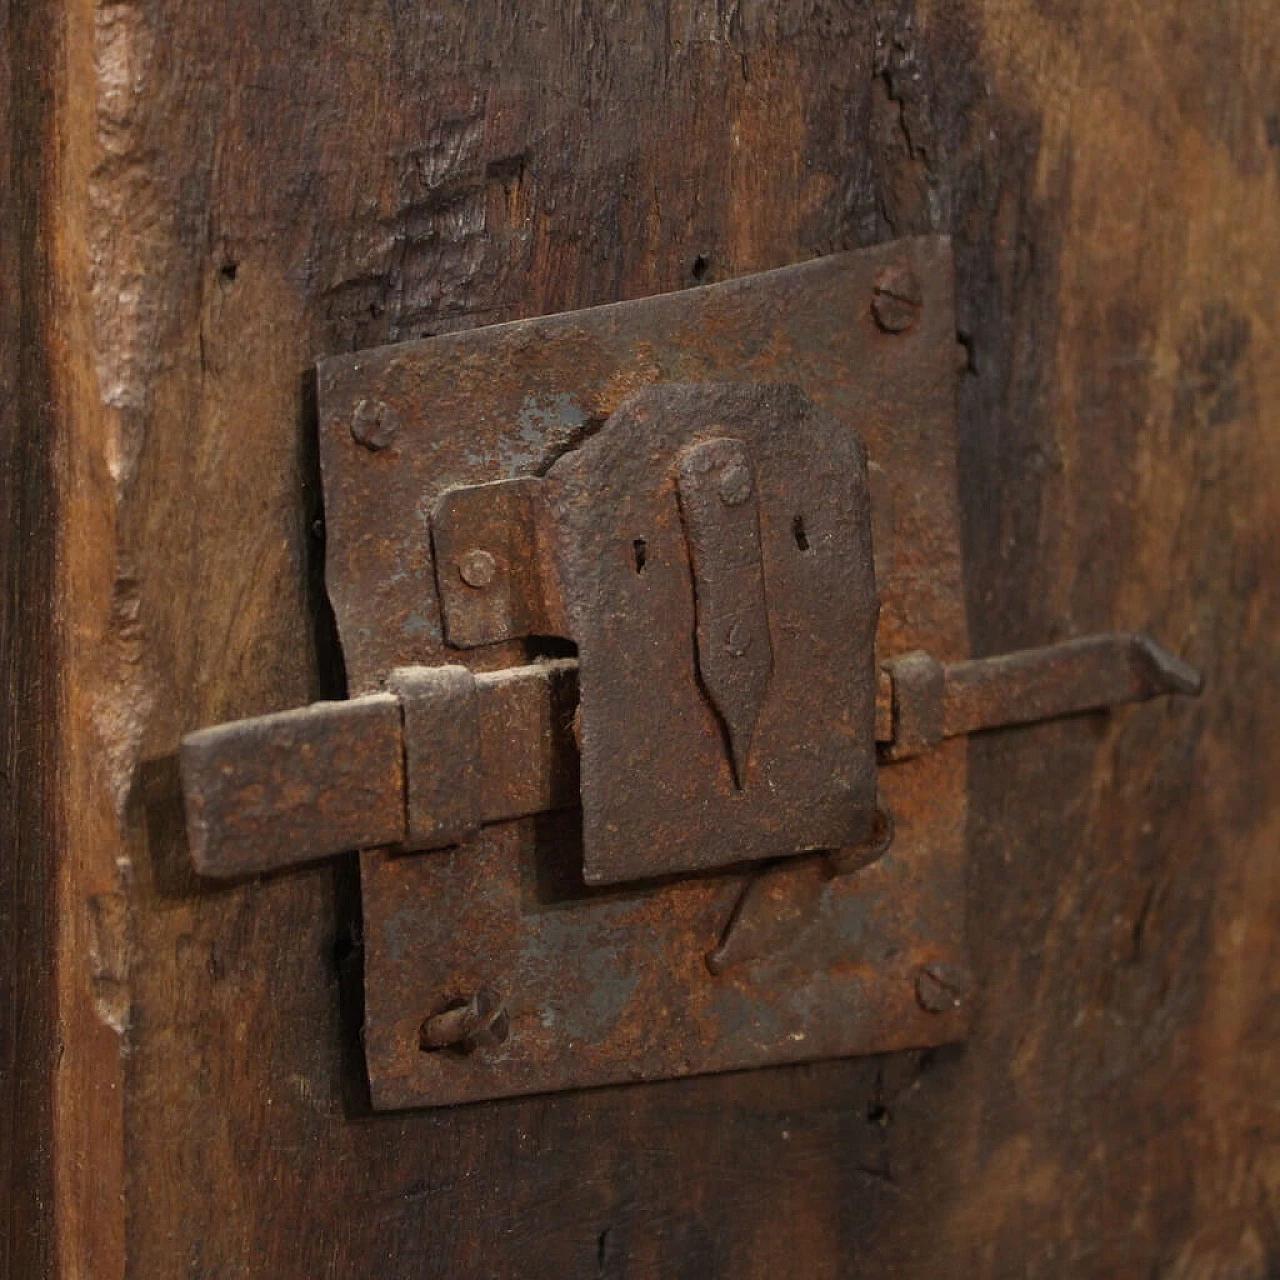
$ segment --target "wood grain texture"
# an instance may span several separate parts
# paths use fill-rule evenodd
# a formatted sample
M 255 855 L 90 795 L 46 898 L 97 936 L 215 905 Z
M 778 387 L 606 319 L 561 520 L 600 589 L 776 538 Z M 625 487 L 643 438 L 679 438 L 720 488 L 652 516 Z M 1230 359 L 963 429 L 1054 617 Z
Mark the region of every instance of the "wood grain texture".
M 0 1276 L 41 1276 L 53 1265 L 53 1078 L 58 1033 L 53 983 L 55 863 L 59 834 L 57 742 L 59 657 L 55 631 L 55 562 L 58 498 L 53 469 L 53 416 L 50 406 L 48 211 L 51 41 L 44 4 L 16 5 L 0 0 L 0 1095 Z
M 60 790 L 74 837 L 60 852 L 57 998 L 66 1054 L 57 1078 L 62 1273 L 89 1276 L 1089 1276 L 1264 1277 L 1280 1265 L 1280 941 L 1275 698 L 1280 670 L 1280 598 L 1269 587 L 1280 526 L 1276 277 L 1280 267 L 1280 27 L 1270 1 L 967 0 L 963 3 L 455 3 L 59 0 L 58 182 L 52 241 L 63 312 L 46 348 L 67 446 L 15 527 L 46 529 L 51 493 L 60 515 L 58 590 L 67 630 Z M 964 1049 L 378 1118 L 364 1112 L 340 972 L 355 960 L 349 866 L 212 889 L 187 873 L 172 753 L 183 730 L 341 689 L 319 585 L 311 362 L 325 353 L 717 280 L 915 231 L 955 235 L 962 342 L 961 471 L 971 633 L 979 654 L 1120 626 L 1144 626 L 1207 671 L 1205 698 L 990 736 L 972 743 L 970 921 L 978 980 L 973 1037 Z M 38 648 L 24 668 L 57 670 Z M 50 785 L 47 758 L 26 785 Z

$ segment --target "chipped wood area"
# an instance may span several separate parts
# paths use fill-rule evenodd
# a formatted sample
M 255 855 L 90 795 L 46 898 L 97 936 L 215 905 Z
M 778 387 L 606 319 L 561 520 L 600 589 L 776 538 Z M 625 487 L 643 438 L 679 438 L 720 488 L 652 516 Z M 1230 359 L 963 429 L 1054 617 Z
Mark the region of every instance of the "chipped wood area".
M 60 693 L 18 704 L 46 718 L 22 729 L 21 812 L 56 796 L 57 937 L 30 934 L 54 986 L 59 1065 L 44 1137 L 52 1140 L 58 1253 L 66 1276 L 694 1275 L 851 1274 L 1264 1276 L 1280 1264 L 1280 1061 L 1275 701 L 1280 601 L 1270 585 L 1280 527 L 1276 278 L 1280 268 L 1280 34 L 1271 0 L 1117 6 L 1098 0 L 643 5 L 289 3 L 2 0 L 0 38 L 18 162 L 50 262 L 27 261 L 0 343 L 29 360 L 19 416 L 1 400 L 6 522 L 46 559 L 7 554 L 35 609 L 4 618 L 23 676 L 59 671 Z M 1116 626 L 1146 626 L 1207 673 L 1204 698 L 989 736 L 970 745 L 970 919 L 978 984 L 967 1048 L 362 1121 L 354 1010 L 341 1008 L 339 973 L 352 964 L 350 867 L 214 890 L 188 873 L 172 753 L 183 730 L 335 692 L 339 670 L 320 588 L 312 360 L 363 346 L 726 279 L 903 234 L 954 235 L 961 342 L 961 495 L 973 650 L 988 654 Z M 7 911 L 30 899 L 13 875 L 3 887 Z M 41 78 L 15 90 L 18 61 Z M 31 1043 L 53 1049 L 50 1018 Z M 5 231 L 23 220 L 0 200 Z

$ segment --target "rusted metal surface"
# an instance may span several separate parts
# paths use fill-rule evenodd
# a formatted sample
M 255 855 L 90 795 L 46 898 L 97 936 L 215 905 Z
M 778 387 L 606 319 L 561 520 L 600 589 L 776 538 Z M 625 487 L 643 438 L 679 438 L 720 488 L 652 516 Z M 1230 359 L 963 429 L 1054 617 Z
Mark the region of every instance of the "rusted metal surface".
M 759 871 L 747 880 L 727 919 L 723 935 L 713 949 L 706 954 L 707 969 L 716 977 L 735 967 L 768 957 L 793 941 L 816 916 L 829 875 L 820 858 L 811 856 L 800 862 L 792 861 Z M 796 885 L 808 887 L 809 893 L 796 893 Z
M 970 980 L 968 972 L 943 963 L 931 963 L 921 968 L 916 978 L 916 995 L 921 1007 L 930 1013 L 939 1014 L 953 1012 L 959 1008 L 967 996 Z
M 579 790 L 578 754 L 574 734 L 575 713 L 578 702 L 576 661 L 561 658 L 499 671 L 477 673 L 476 684 L 479 709 L 479 770 L 477 785 L 483 822 L 494 823 L 578 806 Z
M 909 265 L 895 264 L 881 272 L 876 281 L 873 294 L 872 309 L 877 323 L 886 333 L 902 333 L 909 329 L 919 316 L 923 296 L 919 280 Z
M 580 661 L 584 874 L 588 883 L 607 883 L 680 873 L 863 841 L 874 819 L 874 634 L 877 611 L 865 453 L 855 433 L 816 407 L 795 387 L 705 383 L 645 388 L 625 402 L 591 438 L 550 467 L 547 477 L 449 490 L 435 506 L 434 547 L 449 644 L 553 632 L 577 643 Z M 475 591 L 466 582 L 468 557 L 481 557 L 490 572 Z M 770 625 L 787 639 L 775 653 Z
M 375 1105 L 412 1106 L 938 1043 L 963 1032 L 968 978 L 963 941 L 964 749 L 950 735 L 1199 686 L 1197 676 L 1143 637 L 1111 636 L 968 663 L 959 588 L 950 405 L 953 330 L 944 244 L 919 241 L 706 290 L 353 357 L 322 369 L 322 445 L 331 541 L 330 580 L 353 688 L 372 697 L 219 730 L 191 750 L 197 856 L 213 873 L 260 868 L 361 840 L 402 846 L 362 857 L 366 976 L 366 1050 Z M 526 664 L 528 636 L 571 638 L 580 657 Z M 563 397 L 532 412 L 528 388 L 551 376 Z M 468 844 L 416 855 L 402 849 L 462 839 L 489 822 Z M 753 651 L 770 657 L 739 680 L 735 664 Z M 873 738 L 896 763 L 876 780 Z M 440 404 L 468 418 L 440 433 Z M 550 813 L 583 795 L 582 815 Z M 215 845 L 211 814 L 230 818 Z
M 893 815 L 886 807 L 878 806 L 875 813 L 872 827 L 867 836 L 860 844 L 847 846 L 827 851 L 825 856 L 833 874 L 844 875 L 859 871 L 877 861 L 889 850 L 895 837 L 896 825 Z
M 1144 634 L 1117 632 L 1089 636 L 1046 647 L 944 665 L 920 650 L 896 657 L 885 663 L 893 687 L 893 732 L 887 755 L 899 760 L 929 749 L 946 738 L 985 729 L 1048 719 L 1169 694 L 1198 694 L 1202 683 L 1200 674 Z
M 756 478 L 749 451 L 740 440 L 717 438 L 691 445 L 679 458 L 677 485 L 692 574 L 698 676 L 726 731 L 735 788 L 745 788 L 750 745 L 769 684 L 773 661 L 765 589 Z M 865 542 L 870 543 L 869 512 L 865 524 Z
M 916 974 L 928 963 L 964 967 L 963 925 L 965 757 L 962 744 L 948 744 L 883 772 L 882 801 L 898 817 L 894 845 L 870 867 L 838 877 L 824 858 L 793 858 L 774 899 L 803 907 L 804 926 L 714 977 L 704 958 L 720 941 L 750 875 L 736 871 L 596 891 L 584 885 L 579 825 L 574 815 L 485 828 L 471 845 L 419 857 L 369 852 L 361 859 L 365 940 L 365 1045 L 375 1106 L 408 1106 L 727 1069 L 939 1043 L 963 1033 L 965 1009 L 933 1014 L 916 999 Z M 449 489 L 548 473 L 562 453 L 590 446 L 602 423 L 637 389 L 660 382 L 793 383 L 865 443 L 877 481 L 871 509 L 881 602 L 877 652 L 888 655 L 922 647 L 947 662 L 967 654 L 954 483 L 953 394 L 955 336 L 949 244 L 943 239 L 917 239 L 681 294 L 429 340 L 328 361 L 320 369 L 321 452 L 325 480 L 329 583 L 353 691 L 370 691 L 393 667 L 463 661 L 478 672 L 520 664 L 529 649 L 515 640 L 460 651 L 446 645 L 434 585 L 438 575 L 425 516 Z M 499 1045 L 465 1054 L 421 1049 L 422 1022 L 485 987 L 501 993 L 510 1033 Z M 895 266 L 908 268 L 920 286 L 919 310 L 903 330 L 887 332 L 873 313 L 876 281 Z M 393 411 L 399 430 L 378 450 L 353 439 L 351 421 L 362 399 Z M 636 532 L 619 544 L 633 580 L 637 538 L 645 541 L 646 575 L 664 563 L 664 550 Z M 769 598 L 775 663 L 797 636 L 782 626 Z M 785 530 L 793 554 L 815 545 L 811 520 L 794 529 Z M 764 706 L 747 766 L 748 782 L 769 724 Z M 669 533 L 680 558 L 688 557 L 675 507 Z M 715 767 L 728 790 L 732 782 L 721 738 Z M 693 618 L 688 616 L 684 661 L 693 665 Z M 750 443 L 763 485 L 764 461 Z
M 549 469 L 547 503 L 570 637 L 579 645 L 584 877 L 588 883 L 611 883 L 680 873 L 861 842 L 874 820 L 876 773 L 874 727 L 876 603 L 864 450 L 856 434 L 793 387 L 706 383 L 648 388 L 633 395 L 594 436 Z M 730 523 L 716 534 L 681 513 L 681 498 L 690 492 L 686 450 L 708 431 L 719 454 L 723 432 L 739 443 L 723 467 L 740 466 L 750 450 L 754 500 L 729 509 Z M 747 676 L 709 680 L 702 658 L 717 648 L 716 666 L 749 663 Z M 648 560 L 639 572 L 631 551 L 636 538 L 645 540 Z M 736 779 L 725 730 L 726 722 L 744 767 Z M 808 524 L 807 548 L 796 545 L 795 520 Z M 700 546 L 691 566 L 686 533 Z M 708 497 L 718 502 L 713 469 Z M 771 628 L 779 638 L 769 661 Z M 742 646 L 741 659 L 724 648 Z
M 426 1052 L 444 1050 L 464 1054 L 493 1048 L 505 1041 L 509 1028 L 507 1014 L 499 994 L 490 988 L 482 988 L 471 996 L 450 1001 L 441 1011 L 428 1018 L 423 1024 L 420 1035 L 420 1048 Z
M 877 863 L 892 847 L 897 827 L 890 811 L 882 808 L 876 810 L 874 826 L 863 844 L 832 850 L 815 857 L 784 860 L 756 872 L 745 884 L 716 947 L 705 956 L 708 970 L 717 977 L 734 967 L 760 961 L 780 951 L 795 948 L 798 941 L 812 935 L 826 901 L 819 889 L 831 877 L 851 875 Z M 840 962 L 838 955 L 811 949 L 809 953 L 814 964 Z
M 209 876 L 230 877 L 257 873 L 349 849 L 398 841 L 403 833 L 404 809 L 400 708 L 396 699 L 384 693 L 347 701 L 327 703 L 201 730 L 185 737 L 181 747 L 181 769 L 191 858 L 198 873 Z
M 515 638 L 558 634 L 562 625 L 549 609 L 544 589 L 536 525 L 536 505 L 542 482 L 532 477 L 449 491 L 439 499 L 432 517 L 432 533 L 437 569 L 436 577 L 448 644 L 460 648 L 471 648 Z
M 578 804 L 577 750 L 573 740 L 573 716 L 577 701 L 575 661 L 555 660 L 474 676 L 461 668 L 412 668 L 394 672 L 387 684 L 397 690 L 228 724 L 190 734 L 183 740 L 181 766 L 192 858 L 199 874 L 225 878 L 269 871 L 352 849 L 380 846 L 415 849 L 440 847 L 471 834 L 477 822 L 500 822 Z
M 428 850 L 472 838 L 479 825 L 571 807 L 578 803 L 577 660 L 565 659 L 475 675 L 458 666 L 399 669 L 387 680 L 395 700 L 378 695 L 262 717 L 197 732 L 184 740 L 183 767 L 194 861 L 202 875 L 234 875 L 270 870 L 344 850 L 356 839 Z M 874 717 L 876 741 L 884 764 L 904 760 L 937 746 L 945 737 L 1062 716 L 1170 694 L 1197 695 L 1202 683 L 1200 674 L 1143 633 L 1107 633 L 1037 649 L 944 665 L 920 650 L 888 660 L 879 673 Z M 861 869 L 885 854 L 893 840 L 893 815 L 881 807 L 865 841 L 826 851 L 827 863 L 837 875 Z M 390 765 L 398 747 L 404 759 L 404 790 Z
M 1200 674 L 1148 637 L 1139 633 L 1109 633 L 1078 638 L 1058 645 L 951 664 L 946 667 L 944 732 L 948 737 L 996 726 L 1029 722 L 1172 694 L 1198 695 L 1203 684 Z
M 915 650 L 888 660 L 884 669 L 889 674 L 892 694 L 890 731 L 886 745 L 888 758 L 908 758 L 937 745 L 945 737 L 945 668 L 939 660 L 923 650 Z
M 464 667 L 450 666 L 401 668 L 391 673 L 387 686 L 399 699 L 402 721 L 405 792 L 404 844 L 414 850 L 441 847 L 471 839 L 479 829 L 482 802 L 480 768 L 478 696 L 474 674 Z

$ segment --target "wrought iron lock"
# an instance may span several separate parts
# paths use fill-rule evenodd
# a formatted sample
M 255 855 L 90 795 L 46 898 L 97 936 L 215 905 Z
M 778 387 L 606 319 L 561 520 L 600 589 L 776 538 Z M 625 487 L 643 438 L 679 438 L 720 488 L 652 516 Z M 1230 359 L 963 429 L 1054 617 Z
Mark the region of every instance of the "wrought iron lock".
M 419 1105 L 938 1043 L 964 1033 L 963 846 L 965 755 L 957 734 L 1199 687 L 1197 674 L 1142 636 L 1111 634 L 987 660 L 967 661 L 954 476 L 954 331 L 949 242 L 922 238 L 688 292 L 342 357 L 321 365 L 321 446 L 329 537 L 329 580 L 354 698 L 190 734 L 181 753 L 192 855 L 205 875 L 241 875 L 359 846 L 362 854 L 367 1061 L 375 1106 Z

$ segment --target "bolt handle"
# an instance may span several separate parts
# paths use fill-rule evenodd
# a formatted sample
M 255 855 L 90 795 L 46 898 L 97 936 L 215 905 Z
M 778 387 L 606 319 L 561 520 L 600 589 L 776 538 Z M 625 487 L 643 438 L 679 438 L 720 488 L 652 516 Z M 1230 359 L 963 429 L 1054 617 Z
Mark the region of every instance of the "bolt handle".
M 386 846 L 415 849 L 447 846 L 484 824 L 573 806 L 579 802 L 574 716 L 577 701 L 577 661 L 567 658 L 473 676 L 462 668 L 413 669 L 393 674 L 390 691 L 225 724 L 191 733 L 182 742 L 180 758 L 191 857 L 198 873 L 219 879 L 258 874 L 356 849 Z M 946 665 L 918 650 L 885 662 L 874 715 L 881 758 L 886 762 L 910 758 L 958 734 L 1046 719 L 1169 694 L 1197 695 L 1203 685 L 1201 674 L 1144 634 L 1106 633 L 1043 648 Z
M 944 665 L 921 650 L 905 654 L 884 664 L 892 689 L 892 731 L 883 752 L 890 759 L 909 758 L 933 747 L 946 738 L 988 729 L 1029 723 L 1171 694 L 1198 695 L 1204 684 L 1200 673 L 1143 633 L 1112 632 L 1088 636 L 1055 645 Z

